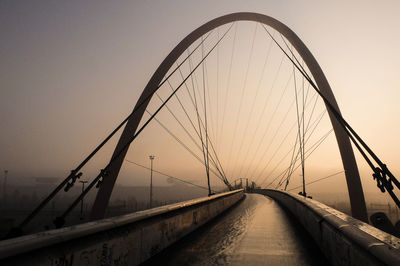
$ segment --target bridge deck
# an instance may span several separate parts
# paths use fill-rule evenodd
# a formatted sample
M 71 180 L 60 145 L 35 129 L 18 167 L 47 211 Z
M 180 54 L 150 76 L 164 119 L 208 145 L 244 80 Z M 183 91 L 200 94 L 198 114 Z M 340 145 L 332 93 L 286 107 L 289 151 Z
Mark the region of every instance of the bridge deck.
M 247 194 L 245 199 L 232 209 L 206 226 L 177 243 L 149 261 L 146 265 L 156 265 L 161 262 L 165 265 L 223 265 L 227 264 L 234 265 L 328 265 L 318 248 L 307 235 L 275 201 L 265 196 L 257 194 Z

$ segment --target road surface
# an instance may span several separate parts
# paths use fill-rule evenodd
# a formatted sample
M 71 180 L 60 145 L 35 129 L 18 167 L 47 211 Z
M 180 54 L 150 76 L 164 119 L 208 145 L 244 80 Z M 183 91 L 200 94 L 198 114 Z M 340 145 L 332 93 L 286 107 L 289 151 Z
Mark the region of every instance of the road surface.
M 328 264 L 318 248 L 297 223 L 271 198 L 257 194 L 246 194 L 246 198 L 224 214 L 183 239 L 150 260 L 144 265 L 263 265 L 324 265 Z

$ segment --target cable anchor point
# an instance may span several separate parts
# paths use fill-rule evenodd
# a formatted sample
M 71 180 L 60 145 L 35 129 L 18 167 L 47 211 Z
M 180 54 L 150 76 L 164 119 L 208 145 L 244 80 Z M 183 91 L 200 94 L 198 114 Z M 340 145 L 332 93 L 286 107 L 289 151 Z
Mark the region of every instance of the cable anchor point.
M 100 172 L 100 177 L 96 185 L 96 188 L 99 188 L 100 186 L 104 181 L 104 177 L 106 177 L 109 173 L 110 172 L 106 169 L 102 169 Z
M 82 175 L 82 172 L 81 172 L 77 174 L 76 175 L 76 170 L 71 170 L 71 172 L 68 178 L 69 179 L 71 179 L 71 182 L 68 182 L 65 187 L 64 190 L 66 192 L 68 192 L 74 185 L 74 184 L 78 178 L 79 179 Z
M 380 192 L 384 193 L 386 188 L 386 190 L 390 190 L 392 191 L 394 187 L 393 186 L 391 177 L 387 178 L 387 169 L 385 164 L 383 164 L 382 169 L 378 167 L 376 167 L 374 168 L 373 179 L 377 181 L 377 187 L 382 191 Z

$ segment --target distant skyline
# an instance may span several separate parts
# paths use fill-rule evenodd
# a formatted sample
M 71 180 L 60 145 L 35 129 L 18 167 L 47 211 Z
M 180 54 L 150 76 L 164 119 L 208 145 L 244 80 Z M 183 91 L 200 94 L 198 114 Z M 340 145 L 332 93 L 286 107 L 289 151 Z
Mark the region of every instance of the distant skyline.
M 0 44 L 0 78 L 1 82 L 0 103 L 0 121 L 2 128 L 0 135 L 0 181 L 5 169 L 9 170 L 9 176 L 40 177 L 63 177 L 85 157 L 132 109 L 145 85 L 160 63 L 179 41 L 197 27 L 214 18 L 229 13 L 241 11 L 250 11 L 269 15 L 285 23 L 302 39 L 316 58 L 327 77 L 344 116 L 362 137 L 387 164 L 396 176 L 400 177 L 400 165 L 397 153 L 400 149 L 400 110 L 398 102 L 400 98 L 400 80 L 398 63 L 400 59 L 400 20 L 398 16 L 400 5 L 398 1 L 282 1 L 159 1 L 106 2 L 97 0 L 95 5 L 76 1 L 61 2 L 47 1 L 0 1 L 0 30 L 2 37 Z M 362 180 L 366 191 L 377 191 L 376 185 L 367 166 L 357 154 Z M 99 161 L 90 166 L 89 176 L 95 174 L 102 164 L 106 163 L 115 144 L 115 139 L 100 156 Z M 173 168 L 157 156 L 154 166 L 168 172 Z M 131 180 L 126 177 L 118 181 L 128 184 L 146 184 L 147 179 Z M 178 175 L 190 175 L 191 168 L 184 168 Z M 147 177 L 147 170 L 135 170 L 139 176 Z M 144 147 L 138 144 L 138 152 L 143 152 Z M 124 172 L 129 173 L 130 166 L 126 164 Z M 140 163 L 147 163 L 148 158 L 144 156 Z M 184 165 L 184 161 L 177 161 L 176 165 Z M 194 170 L 203 171 L 200 166 Z M 331 180 L 325 184 L 335 183 Z

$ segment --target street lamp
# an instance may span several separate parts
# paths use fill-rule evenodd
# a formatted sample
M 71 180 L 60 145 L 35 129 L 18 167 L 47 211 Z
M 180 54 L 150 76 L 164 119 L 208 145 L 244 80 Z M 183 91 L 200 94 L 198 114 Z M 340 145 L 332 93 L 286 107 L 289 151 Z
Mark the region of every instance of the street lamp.
M 154 155 L 150 155 L 149 158 L 151 162 L 151 168 L 150 183 L 150 208 L 152 208 L 152 198 L 153 194 L 152 189 L 152 183 L 153 167 L 153 161 L 155 157 Z
M 83 199 L 82 197 L 81 203 L 80 216 L 80 220 L 83 220 Z M 78 182 L 82 183 L 82 193 L 84 190 L 85 183 L 87 183 L 89 182 L 85 180 L 81 180 Z

